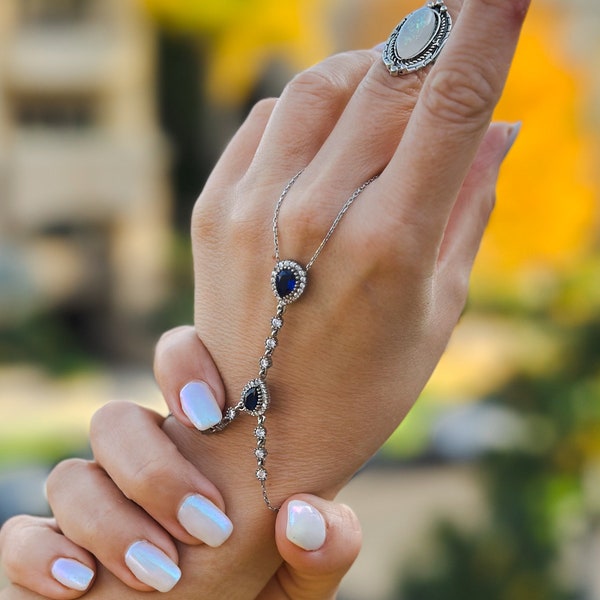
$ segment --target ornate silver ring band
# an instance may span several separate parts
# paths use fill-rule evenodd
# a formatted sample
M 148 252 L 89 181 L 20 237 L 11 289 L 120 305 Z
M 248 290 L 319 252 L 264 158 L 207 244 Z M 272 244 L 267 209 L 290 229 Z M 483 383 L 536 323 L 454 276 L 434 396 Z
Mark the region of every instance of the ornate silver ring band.
M 443 0 L 435 0 L 405 17 L 395 28 L 388 39 L 382 53 L 382 60 L 392 76 L 404 75 L 421 69 L 434 62 L 440 53 L 448 38 L 452 28 L 452 19 Z

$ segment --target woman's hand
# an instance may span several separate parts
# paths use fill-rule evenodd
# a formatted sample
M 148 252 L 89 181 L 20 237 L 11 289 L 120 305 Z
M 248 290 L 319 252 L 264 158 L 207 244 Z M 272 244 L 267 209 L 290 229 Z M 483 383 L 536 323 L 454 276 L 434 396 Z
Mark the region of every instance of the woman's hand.
M 268 381 L 272 403 L 267 414 L 269 495 L 274 506 L 298 489 L 330 498 L 381 445 L 413 405 L 434 368 L 464 307 L 472 264 L 495 201 L 495 186 L 500 165 L 513 139 L 514 127 L 508 124 L 488 125 L 505 81 L 529 0 L 464 0 L 447 2 L 456 24 L 446 46 L 432 69 L 403 77 L 391 78 L 375 50 L 336 55 L 296 77 L 278 100 L 261 101 L 226 150 L 202 192 L 193 215 L 192 233 L 195 268 L 195 327 L 222 375 L 228 407 L 238 403 L 242 387 L 255 376 L 276 304 L 269 285 L 273 267 L 272 212 L 284 186 L 301 168 L 305 169 L 286 198 L 279 219 L 281 258 L 307 263 L 350 193 L 376 173 L 381 174 L 352 206 L 310 272 L 306 294 L 288 308 Z M 219 486 L 241 539 L 233 554 L 221 549 L 210 557 L 189 555 L 209 596 L 253 597 L 278 568 L 277 557 L 267 538 L 272 526 L 256 477 L 254 419 L 242 414 L 222 433 L 206 437 L 169 419 L 164 428 L 183 453 Z M 216 561 L 235 561 L 237 572 L 256 578 L 246 592 L 211 584 Z M 176 407 L 180 387 L 167 385 L 166 393 Z
M 298 489 L 330 498 L 381 444 L 413 405 L 434 367 L 464 306 L 471 266 L 493 206 L 498 168 L 513 138 L 514 128 L 507 124 L 488 125 L 502 90 L 529 0 L 464 0 L 447 0 L 456 25 L 437 63 L 428 71 L 392 79 L 375 51 L 352 52 L 332 57 L 295 78 L 279 99 L 260 102 L 232 141 L 210 178 L 194 210 L 192 230 L 196 281 L 196 331 L 209 350 L 223 378 L 226 405 L 236 404 L 245 382 L 254 378 L 275 305 L 269 281 L 273 267 L 272 224 L 274 205 L 288 179 L 305 168 L 282 207 L 279 223 L 282 257 L 305 263 L 316 249 L 345 200 L 364 180 L 381 173 L 348 212 L 310 273 L 310 282 L 302 299 L 288 309 L 269 377 L 272 402 L 268 415 L 268 490 L 275 505 Z M 272 538 L 273 514 L 265 509 L 255 475 L 253 419 L 242 415 L 224 433 L 207 437 L 171 418 L 162 427 L 185 457 L 218 486 L 235 529 L 229 541 L 218 548 L 178 545 L 179 563 L 186 576 L 172 597 L 192 599 L 201 589 L 204 598 L 239 600 L 258 597 L 282 563 Z M 201 379 L 191 360 L 165 374 L 161 386 L 171 405 L 181 416 L 180 391 L 186 383 Z M 140 597 L 102 574 L 90 597 L 123 599 Z
M 178 552 L 172 538 L 188 545 L 220 546 L 228 541 L 234 527 L 224 512 L 223 498 L 215 487 L 182 457 L 161 428 L 164 418 L 153 412 L 131 403 L 114 403 L 104 406 L 94 417 L 90 434 L 95 461 L 67 460 L 57 466 L 48 478 L 47 493 L 55 518 L 47 519 L 24 516 L 13 518 L 0 531 L 0 563 L 10 580 L 16 585 L 51 599 L 64 600 L 80 597 L 93 587 L 97 559 L 120 581 L 132 589 L 142 591 L 176 589 L 179 577 Z M 279 514 L 275 526 L 275 540 L 284 563 L 257 597 L 263 600 L 282 598 L 301 600 L 308 597 L 333 598 L 342 578 L 353 562 L 360 548 L 361 534 L 357 519 L 348 507 L 300 493 L 288 499 Z M 196 374 L 217 390 L 222 388 L 218 373 L 192 327 L 181 327 L 163 336 L 157 348 L 155 371 L 158 381 L 178 370 L 187 361 L 194 365 Z M 27 592 L 14 588 L 1 598 L 31 597 Z M 153 559 L 152 568 L 146 561 Z
M 349 507 L 308 495 L 298 495 L 285 502 L 276 522 L 275 537 L 278 548 L 284 562 L 276 574 L 258 596 L 256 600 L 302 600 L 306 598 L 333 599 L 343 577 L 354 561 L 360 549 L 361 531 L 356 517 Z M 0 534 L 0 549 L 2 553 L 2 567 L 14 586 L 0 593 L 2 600 L 23 600 L 42 597 L 54 600 L 70 600 L 84 596 L 94 585 L 95 563 L 93 556 L 64 536 L 53 519 L 25 516 L 18 516 L 7 522 Z M 74 513 L 85 517 L 85 510 L 75 507 Z M 108 526 L 106 536 L 111 535 L 113 527 Z M 97 525 L 106 528 L 106 521 L 102 520 Z
M 307 264 L 348 196 L 369 177 L 381 173 L 352 206 L 309 273 L 308 289 L 299 301 L 288 307 L 268 380 L 272 403 L 268 411 L 268 490 L 275 506 L 299 487 L 331 498 L 394 430 L 416 400 L 434 368 L 464 307 L 471 267 L 494 203 L 497 170 L 511 140 L 512 125 L 500 124 L 488 128 L 492 112 L 501 92 L 527 5 L 526 0 L 467 0 L 458 17 L 458 2 L 447 2 L 457 22 L 448 43 L 431 72 L 391 78 L 375 50 L 336 55 L 294 78 L 280 99 L 261 102 L 231 143 L 210 178 L 194 209 L 192 233 L 195 268 L 195 327 L 223 375 L 228 406 L 237 404 L 243 386 L 256 375 L 276 303 L 269 284 L 274 262 L 272 221 L 275 204 L 290 177 L 305 168 L 282 205 L 279 222 L 281 257 Z M 255 501 L 244 499 L 246 509 L 259 511 L 262 500 L 253 457 L 255 419 L 242 415 L 219 436 L 200 436 L 169 422 L 166 429 L 198 457 L 229 451 L 230 476 L 256 490 Z

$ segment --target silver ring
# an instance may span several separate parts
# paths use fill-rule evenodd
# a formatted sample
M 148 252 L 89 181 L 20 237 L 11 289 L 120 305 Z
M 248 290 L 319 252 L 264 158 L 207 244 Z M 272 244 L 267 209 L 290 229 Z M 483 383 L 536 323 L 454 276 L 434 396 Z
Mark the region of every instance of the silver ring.
M 408 74 L 421 69 L 435 61 L 446 42 L 452 28 L 452 19 L 443 0 L 435 0 L 405 17 L 392 32 L 385 45 L 382 55 L 382 60 L 392 76 Z

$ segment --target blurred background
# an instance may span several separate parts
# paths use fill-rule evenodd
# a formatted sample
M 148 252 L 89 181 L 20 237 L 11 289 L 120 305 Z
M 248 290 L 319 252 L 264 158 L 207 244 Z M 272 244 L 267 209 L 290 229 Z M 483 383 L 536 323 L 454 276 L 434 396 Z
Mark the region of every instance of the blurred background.
M 222 148 L 256 99 L 277 94 L 292 74 L 337 50 L 376 45 L 416 3 L 405 0 L 177 0 L 0 0 L 0 523 L 15 512 L 45 513 L 42 483 L 53 463 L 67 456 L 87 453 L 87 424 L 94 410 L 111 399 L 127 399 L 163 409 L 150 369 L 154 341 L 163 329 L 192 321 L 192 280 L 188 228 L 192 205 Z M 600 94 L 600 5 L 596 0 L 535 0 L 497 118 L 524 122 L 521 134 L 503 169 L 496 209 L 476 266 L 468 310 L 421 401 L 369 466 L 346 489 L 342 499 L 355 507 L 365 527 L 365 550 L 343 584 L 344 600 L 465 600 L 600 600 L 600 251 L 598 241 Z

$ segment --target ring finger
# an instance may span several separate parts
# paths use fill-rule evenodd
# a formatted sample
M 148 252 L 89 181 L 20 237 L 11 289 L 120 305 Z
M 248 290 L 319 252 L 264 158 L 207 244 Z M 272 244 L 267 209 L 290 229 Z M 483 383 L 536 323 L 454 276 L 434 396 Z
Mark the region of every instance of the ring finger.
M 349 95 L 345 98 L 346 104 L 333 128 L 327 129 L 326 122 L 320 121 L 323 135 L 319 136 L 320 146 L 313 156 L 303 156 L 304 164 L 296 163 L 295 170 L 308 165 L 288 203 L 291 209 L 295 197 L 307 198 L 306 203 L 310 205 L 317 196 L 320 200 L 318 209 L 322 223 L 330 222 L 339 208 L 340 195 L 348 194 L 362 182 L 384 169 L 396 150 L 430 67 L 405 76 L 391 77 L 381 59 L 381 53 L 376 50 L 366 51 L 370 64 L 367 70 L 354 68 L 357 58 L 365 56 L 365 51 L 339 56 L 345 59 L 347 68 L 353 67 L 358 77 L 345 79 L 348 86 L 354 86 Z M 340 62 L 325 62 L 323 71 L 318 79 L 310 69 L 296 79 L 306 81 L 305 88 L 315 96 L 323 95 L 324 81 L 336 81 L 338 71 L 342 72 Z M 255 161 L 258 172 L 265 171 L 262 156 L 272 156 L 273 152 L 260 152 L 262 146 L 271 148 L 274 141 L 285 151 L 286 141 L 280 137 L 264 135 Z M 449 10 L 455 18 L 460 3 L 458 0 L 448 0 Z M 288 167 L 280 176 L 279 184 L 294 171 Z M 298 137 L 287 138 L 287 145 L 298 144 Z M 304 213 L 307 207 L 298 205 L 298 211 Z M 314 136 L 314 126 L 306 133 Z M 286 107 L 282 101 L 281 113 L 285 113 Z M 290 111 L 295 106 L 290 102 Z

